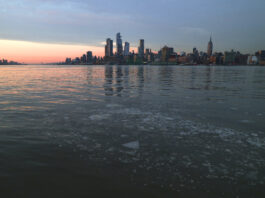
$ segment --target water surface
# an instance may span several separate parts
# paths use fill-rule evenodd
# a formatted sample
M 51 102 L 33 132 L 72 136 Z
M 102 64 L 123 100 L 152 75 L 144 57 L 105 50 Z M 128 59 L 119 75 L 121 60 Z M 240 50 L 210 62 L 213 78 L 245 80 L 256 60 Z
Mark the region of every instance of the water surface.
M 0 190 L 5 197 L 104 197 L 112 195 L 118 197 L 189 197 L 207 196 L 217 197 L 263 197 L 265 193 L 264 189 L 265 175 L 265 67 L 248 67 L 244 66 L 230 67 L 187 66 L 33 66 L 0 66 Z

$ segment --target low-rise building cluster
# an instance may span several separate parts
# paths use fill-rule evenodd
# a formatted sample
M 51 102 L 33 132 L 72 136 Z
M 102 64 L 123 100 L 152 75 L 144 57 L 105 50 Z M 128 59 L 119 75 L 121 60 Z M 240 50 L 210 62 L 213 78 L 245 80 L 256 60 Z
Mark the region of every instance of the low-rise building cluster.
M 68 58 L 68 56 L 65 61 L 65 62 L 59 64 L 76 65 L 80 65 L 82 64 L 87 65 L 91 65 L 104 64 L 104 59 L 101 57 L 93 56 L 93 52 L 92 51 L 88 51 L 87 53 L 82 55 L 81 57 L 77 57 L 73 59 L 72 58 Z
M 9 61 L 5 59 L 0 59 L 0 65 L 20 65 L 22 64 L 14 61 Z

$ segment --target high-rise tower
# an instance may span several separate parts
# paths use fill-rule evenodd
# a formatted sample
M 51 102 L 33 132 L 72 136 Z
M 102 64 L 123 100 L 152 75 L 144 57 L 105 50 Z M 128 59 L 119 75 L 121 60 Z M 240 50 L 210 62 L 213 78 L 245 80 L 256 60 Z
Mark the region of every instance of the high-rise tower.
M 207 53 L 208 57 L 211 57 L 212 56 L 213 48 L 212 37 L 210 37 L 210 40 L 208 44 Z
M 93 60 L 93 56 L 92 51 L 88 51 L 87 54 L 87 60 L 86 58 L 87 62 L 87 63 L 91 63 Z
M 113 39 L 112 41 L 109 37 L 106 41 L 105 51 L 105 55 L 106 57 L 110 57 L 113 56 Z
M 130 46 L 129 42 L 125 42 L 124 49 L 124 55 L 127 56 L 129 55 L 130 50 Z
M 144 39 L 141 39 L 139 42 L 138 53 L 139 57 L 144 57 Z
M 117 56 L 122 56 L 123 54 L 123 47 L 122 43 L 121 34 L 119 33 L 117 33 L 116 38 L 116 42 L 117 52 Z

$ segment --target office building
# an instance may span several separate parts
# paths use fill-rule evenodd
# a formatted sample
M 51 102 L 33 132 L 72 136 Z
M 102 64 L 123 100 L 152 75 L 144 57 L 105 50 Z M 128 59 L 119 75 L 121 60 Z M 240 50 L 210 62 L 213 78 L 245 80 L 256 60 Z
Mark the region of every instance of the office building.
M 265 50 L 261 50 L 257 53 L 259 64 L 261 65 L 265 65 Z
M 124 49 L 124 56 L 129 56 L 130 50 L 130 46 L 129 42 L 125 42 Z
M 116 55 L 118 56 L 122 56 L 123 54 L 123 46 L 122 42 L 121 35 L 120 33 L 117 33 L 116 38 L 116 49 L 117 47 Z
M 72 61 L 71 58 L 66 58 L 65 63 L 67 64 L 71 64 Z
M 172 55 L 174 53 L 174 49 L 170 47 L 166 46 L 164 46 L 161 50 L 161 55 L 162 53 L 161 57 L 161 61 L 164 62 L 168 62 L 170 55 Z
M 143 56 L 144 58 L 144 39 L 141 39 L 139 42 L 138 52 L 138 56 L 142 58 Z
M 80 61 L 81 59 L 81 63 L 87 63 L 87 59 L 86 54 L 83 54 L 83 56 L 81 56 Z
M 212 37 L 210 37 L 210 40 L 208 44 L 207 53 L 208 57 L 211 57 L 213 52 L 213 48 Z
M 87 54 L 87 63 L 92 63 L 93 61 L 93 56 L 92 51 L 88 51 Z
M 105 52 L 105 56 L 108 57 L 112 57 L 113 55 L 113 39 L 112 41 L 109 37 L 106 41 Z
M 232 52 L 227 52 L 227 50 L 224 54 L 224 64 L 228 65 L 232 65 L 235 64 L 236 54 L 236 52 L 232 50 L 230 51 Z

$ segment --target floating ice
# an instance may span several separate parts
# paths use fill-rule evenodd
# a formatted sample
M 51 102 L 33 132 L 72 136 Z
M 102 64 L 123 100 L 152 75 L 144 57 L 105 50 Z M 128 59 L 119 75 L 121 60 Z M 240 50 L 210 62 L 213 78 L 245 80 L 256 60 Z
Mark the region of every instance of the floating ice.
M 247 120 L 240 120 L 241 123 L 247 124 L 252 122 L 253 121 Z
M 110 115 L 108 114 L 100 114 L 96 115 L 93 115 L 89 116 L 90 119 L 96 121 L 98 121 L 106 119 L 110 117 Z
M 107 152 L 113 152 L 115 149 L 113 147 L 109 147 L 111 148 L 107 149 Z
M 136 150 L 140 148 L 140 144 L 139 141 L 132 141 L 134 142 L 130 142 L 122 145 L 125 147 L 131 149 L 135 149 Z
M 122 138 L 125 138 L 129 136 L 125 134 L 123 134 L 119 136 Z
M 109 108 L 117 108 L 122 106 L 118 104 L 117 104 L 107 104 L 106 107 Z

